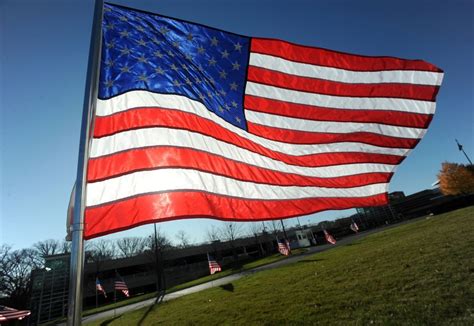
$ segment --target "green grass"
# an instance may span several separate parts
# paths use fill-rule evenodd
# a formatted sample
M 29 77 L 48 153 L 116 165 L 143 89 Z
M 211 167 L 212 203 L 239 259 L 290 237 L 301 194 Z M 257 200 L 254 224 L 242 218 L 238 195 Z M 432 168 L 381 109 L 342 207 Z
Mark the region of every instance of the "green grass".
M 473 280 L 474 264 L 474 205 L 464 209 L 432 217 L 374 234 L 351 244 L 306 257 L 303 261 L 271 270 L 263 271 L 233 282 L 232 286 L 219 287 L 185 296 L 178 299 L 128 313 L 112 320 L 100 321 L 93 324 L 132 325 L 154 325 L 158 324 L 197 325 L 205 324 L 246 325 L 360 324 L 409 325 L 474 325 L 474 284 Z
M 211 281 L 219 279 L 226 276 L 275 262 L 287 258 L 279 254 L 274 254 L 263 258 L 255 260 L 245 263 L 236 265 L 230 268 L 226 268 L 221 272 L 211 275 L 210 275 L 181 284 L 172 287 L 167 289 L 166 293 L 170 293 L 174 292 Z M 117 308 L 150 299 L 156 297 L 156 292 L 154 292 L 132 297 L 132 298 L 109 304 L 95 308 L 88 309 L 83 312 L 83 316 L 87 316 Z M 298 255 L 306 251 L 305 249 L 297 249 L 292 251 L 292 255 Z

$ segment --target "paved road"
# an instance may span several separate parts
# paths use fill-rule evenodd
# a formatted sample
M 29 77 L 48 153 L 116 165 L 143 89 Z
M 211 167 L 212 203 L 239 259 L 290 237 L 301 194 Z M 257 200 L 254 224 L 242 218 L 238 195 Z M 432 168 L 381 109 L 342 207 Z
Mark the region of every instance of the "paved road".
M 336 245 L 325 245 L 308 248 L 308 251 L 298 255 L 292 256 L 276 262 L 249 270 L 234 274 L 209 282 L 171 293 L 167 294 L 160 298 L 159 302 L 172 300 L 179 297 L 211 288 L 216 287 L 230 283 L 241 278 L 249 276 L 257 272 L 276 268 L 303 260 L 306 256 L 340 246 L 346 245 L 366 236 L 375 233 L 397 226 L 415 221 L 425 217 L 415 219 L 397 224 L 390 225 L 366 231 L 338 240 Z M 118 316 L 126 312 L 135 310 L 155 304 L 158 300 L 155 298 L 144 300 L 144 301 L 132 304 L 115 309 L 107 311 L 84 317 L 81 322 L 86 323 L 98 320 Z

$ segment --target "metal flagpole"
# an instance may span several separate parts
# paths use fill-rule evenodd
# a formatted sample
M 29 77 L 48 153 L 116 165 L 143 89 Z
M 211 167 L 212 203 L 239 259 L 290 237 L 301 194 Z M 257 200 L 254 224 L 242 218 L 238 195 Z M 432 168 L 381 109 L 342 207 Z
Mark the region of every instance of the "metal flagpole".
M 472 162 L 466 153 L 463 148 L 463 145 L 460 144 L 456 138 L 455 140 L 458 146 L 459 151 L 462 151 L 465 156 L 471 165 L 473 164 Z
M 84 240 L 83 236 L 84 224 L 84 216 L 86 192 L 86 173 L 87 169 L 90 140 L 90 136 L 98 91 L 99 67 L 99 62 L 101 50 L 101 31 L 103 7 L 103 0 L 95 0 L 95 5 L 93 23 L 90 45 L 88 67 L 84 101 L 80 138 L 76 184 L 75 202 L 72 229 L 72 239 L 68 301 L 68 316 L 67 325 L 74 326 L 81 325 L 82 305 L 83 272 L 84 266 Z

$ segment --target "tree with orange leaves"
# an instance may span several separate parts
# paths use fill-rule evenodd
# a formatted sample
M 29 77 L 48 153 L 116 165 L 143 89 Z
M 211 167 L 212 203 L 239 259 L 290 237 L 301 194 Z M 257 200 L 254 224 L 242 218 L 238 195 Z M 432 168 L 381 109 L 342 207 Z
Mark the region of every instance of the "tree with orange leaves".
M 442 166 L 441 170 L 438 176 L 440 187 L 441 192 L 445 195 L 450 195 L 467 194 L 474 193 L 474 165 L 465 165 L 453 163 L 445 162 Z

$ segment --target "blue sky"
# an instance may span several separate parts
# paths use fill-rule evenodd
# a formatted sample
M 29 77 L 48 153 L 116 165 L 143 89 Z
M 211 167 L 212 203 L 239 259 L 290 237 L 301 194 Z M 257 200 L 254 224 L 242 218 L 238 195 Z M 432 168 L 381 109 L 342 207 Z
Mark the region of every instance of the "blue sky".
M 81 113 L 85 83 L 93 8 L 93 2 L 81 0 L 2 0 L 0 4 L 0 140 L 0 243 L 8 243 L 16 248 L 27 247 L 37 241 L 51 238 L 60 239 L 64 237 L 67 206 L 76 171 Z M 453 138 L 459 139 L 470 156 L 474 159 L 474 120 L 473 116 L 474 62 L 473 50 L 474 38 L 474 2 L 468 1 L 224 1 L 171 0 L 153 1 L 115 1 L 115 3 L 200 23 L 244 35 L 285 39 L 292 42 L 365 55 L 385 55 L 429 61 L 445 71 L 445 78 L 438 97 L 437 112 L 426 136 L 399 168 L 391 182 L 390 191 L 400 190 L 408 194 L 427 188 L 435 181 L 442 161 L 466 163 L 465 159 L 457 149 Z M 207 220 L 183 220 L 159 224 L 161 229 L 173 239 L 178 230 L 184 230 L 195 241 L 203 241 L 206 229 L 211 225 L 219 226 L 222 222 Z M 304 224 L 349 215 L 351 211 L 335 211 L 321 213 L 300 219 Z M 149 225 L 110 236 L 115 237 L 149 234 L 153 227 Z M 289 226 L 297 221 L 292 219 L 286 222 Z

